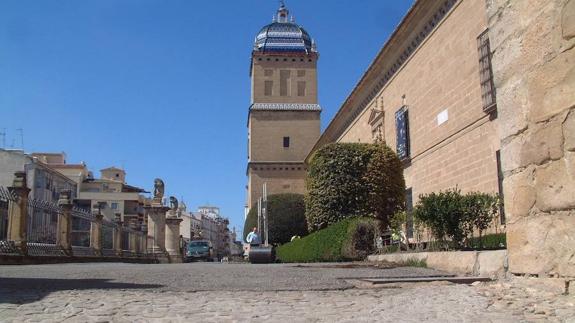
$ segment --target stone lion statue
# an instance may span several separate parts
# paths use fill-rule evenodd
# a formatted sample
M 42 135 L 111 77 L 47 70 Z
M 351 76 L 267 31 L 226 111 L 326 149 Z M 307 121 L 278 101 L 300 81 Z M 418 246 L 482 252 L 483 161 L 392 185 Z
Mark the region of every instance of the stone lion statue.
M 164 183 L 160 178 L 156 178 L 154 181 L 154 200 L 158 200 L 161 201 L 164 195 Z

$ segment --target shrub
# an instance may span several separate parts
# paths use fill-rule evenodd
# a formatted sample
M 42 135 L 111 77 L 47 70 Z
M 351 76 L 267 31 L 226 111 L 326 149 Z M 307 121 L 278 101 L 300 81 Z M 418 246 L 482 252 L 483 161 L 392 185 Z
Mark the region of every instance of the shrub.
M 391 148 L 382 143 L 375 144 L 376 147 L 371 158 L 364 176 L 368 189 L 368 194 L 369 210 L 375 217 L 381 221 L 383 228 L 387 228 L 390 224 L 391 218 L 397 213 L 405 210 L 405 183 L 403 175 L 403 168 L 400 160 Z
M 492 222 L 498 211 L 498 196 L 489 194 L 472 192 L 462 196 L 459 189 L 451 189 L 446 191 L 424 195 L 420 196 L 420 199 L 414 210 L 414 216 L 416 220 L 430 229 L 434 237 L 441 241 L 449 240 L 454 244 L 456 248 L 462 248 L 467 243 L 474 230 L 478 230 L 481 235 L 489 226 Z
M 268 196 L 268 209 L 269 219 L 268 223 L 269 237 L 269 242 L 276 244 L 289 242 L 293 236 L 303 235 L 307 235 L 307 225 L 305 217 L 305 211 L 303 195 L 287 193 L 285 194 L 274 194 Z M 244 225 L 244 239 L 253 227 L 257 226 L 257 207 L 252 207 L 247 216 Z
M 399 211 L 404 209 L 405 201 L 405 186 L 401 164 L 394 152 L 388 147 L 383 144 L 336 143 L 325 146 L 315 152 L 310 162 L 306 183 L 307 193 L 305 197 L 306 215 L 309 231 L 318 230 L 348 217 L 369 216 L 378 218 L 386 225 L 390 216 Z
M 276 249 L 277 258 L 284 262 L 326 262 L 335 261 L 358 260 L 364 259 L 366 255 L 374 251 L 375 247 L 374 241 L 378 233 L 378 224 L 376 220 L 368 218 L 352 218 L 343 220 L 324 229 L 312 233 L 307 236 L 282 245 Z

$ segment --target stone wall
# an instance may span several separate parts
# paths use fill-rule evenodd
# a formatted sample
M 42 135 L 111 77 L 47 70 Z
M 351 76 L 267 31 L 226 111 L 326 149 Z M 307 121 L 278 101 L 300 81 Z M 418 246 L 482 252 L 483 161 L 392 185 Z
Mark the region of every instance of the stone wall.
M 250 111 L 249 122 L 248 128 L 249 132 L 249 159 L 251 162 L 270 161 L 293 161 L 302 162 L 310 151 L 320 134 L 320 111 Z M 283 147 L 283 137 L 289 137 L 289 147 Z
M 527 1 L 505 0 L 488 0 L 487 5 L 493 66 L 499 115 L 502 164 L 504 175 L 505 208 L 508 221 L 507 236 L 509 256 L 509 270 L 513 273 L 575 277 L 575 12 L 575 0 L 537 0 Z
M 249 166 L 248 202 L 248 209 L 257 206 L 257 201 L 262 195 L 262 185 L 267 182 L 267 194 L 294 193 L 301 194 L 305 194 L 305 180 L 307 169 L 305 163 L 281 164 L 268 163 L 266 164 L 254 164 Z

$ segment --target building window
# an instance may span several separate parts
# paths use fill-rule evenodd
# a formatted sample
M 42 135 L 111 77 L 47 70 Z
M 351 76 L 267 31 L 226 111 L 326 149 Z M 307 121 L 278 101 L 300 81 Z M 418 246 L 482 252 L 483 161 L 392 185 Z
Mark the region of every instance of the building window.
M 486 113 L 492 113 L 496 108 L 496 98 L 491 61 L 491 54 L 488 30 L 486 30 L 477 37 L 479 59 L 479 67 L 481 90 L 483 109 Z
M 289 91 L 290 75 L 290 71 L 288 70 L 280 70 L 280 96 L 289 96 Z
M 401 160 L 405 160 L 409 159 L 410 155 L 410 147 L 409 128 L 408 111 L 407 106 L 403 106 L 402 108 L 395 113 L 396 129 L 396 151 L 398 156 Z
M 112 202 L 111 205 L 111 209 L 116 210 L 118 209 L 118 203 L 114 202 Z
M 273 92 L 273 81 L 265 81 L 264 84 L 264 95 L 267 96 L 272 96 Z
M 273 70 L 271 69 L 265 69 L 264 71 L 264 75 L 267 77 L 269 77 L 273 75 Z
M 290 137 L 283 137 L 283 147 L 285 148 L 289 148 L 290 144 Z
M 305 96 L 306 88 L 306 82 L 304 81 L 298 81 L 297 84 L 297 95 L 300 96 Z
M 304 77 L 306 72 L 305 70 L 298 70 L 297 72 L 297 76 L 300 77 Z

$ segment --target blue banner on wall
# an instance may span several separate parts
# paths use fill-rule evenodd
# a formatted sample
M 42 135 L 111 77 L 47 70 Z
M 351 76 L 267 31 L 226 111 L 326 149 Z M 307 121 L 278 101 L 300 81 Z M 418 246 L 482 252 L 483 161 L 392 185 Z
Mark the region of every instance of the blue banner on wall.
M 399 110 L 395 113 L 396 125 L 396 134 L 397 138 L 396 143 L 396 150 L 398 157 L 402 160 L 409 158 L 410 154 L 409 139 L 408 111 L 406 105 Z

